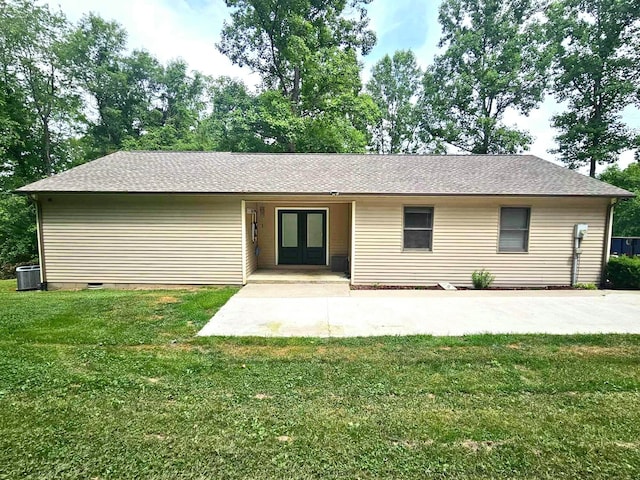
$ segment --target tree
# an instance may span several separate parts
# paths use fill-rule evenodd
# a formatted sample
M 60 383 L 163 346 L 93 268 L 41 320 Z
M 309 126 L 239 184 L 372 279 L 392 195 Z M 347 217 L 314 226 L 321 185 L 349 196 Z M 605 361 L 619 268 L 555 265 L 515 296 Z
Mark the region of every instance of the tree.
M 374 128 L 373 145 L 374 150 L 381 154 L 410 153 L 415 153 L 420 150 L 422 146 L 418 137 L 420 120 L 417 102 L 421 95 L 421 81 L 423 74 L 417 63 L 414 53 L 410 50 L 395 51 L 393 57 L 386 55 L 372 67 L 371 78 L 366 87 L 368 92 L 372 97 L 381 114 Z
M 69 62 L 71 68 L 91 102 L 86 122 L 88 127 L 85 139 L 89 145 L 89 159 L 111 152 L 119 147 L 127 129 L 123 126 L 121 105 L 126 95 L 123 91 L 126 84 L 126 78 L 122 71 L 122 58 L 126 45 L 126 32 L 115 22 L 108 22 L 93 14 L 89 14 L 81 19 L 72 36 L 69 51 Z
M 624 200 L 615 206 L 613 226 L 613 235 L 618 236 L 640 236 L 640 163 L 635 162 L 629 165 L 626 169 L 622 170 L 616 165 L 609 166 L 599 177 L 603 181 L 635 193 L 636 197 Z
M 0 164 L 0 190 L 8 191 L 41 177 L 40 141 L 34 113 L 27 108 L 27 91 L 10 68 L 3 55 L 1 60 L 0 89 L 0 155 L 3 160 Z
M 26 180 L 33 180 L 63 169 L 68 162 L 68 153 L 66 149 L 66 141 L 74 127 L 79 111 L 80 101 L 71 78 L 65 70 L 65 53 L 68 40 L 68 24 L 63 14 L 52 12 L 45 6 L 39 6 L 30 0 L 17 0 L 0 4 L 0 34 L 2 46 L 2 56 L 3 84 L 6 89 L 2 103 L 6 109 L 9 104 L 13 114 L 21 110 L 26 114 L 32 139 L 37 139 L 38 149 L 37 155 L 31 155 L 28 167 L 23 161 L 27 157 L 21 155 L 17 166 L 22 169 Z M 12 125 L 15 129 L 23 122 L 9 113 L 9 124 L 5 123 L 5 128 Z M 16 98 L 23 102 L 23 109 L 15 104 Z M 8 137 L 11 144 L 11 133 Z
M 69 52 L 70 67 L 90 99 L 90 107 L 87 112 L 85 141 L 89 160 L 122 148 L 124 140 L 139 137 L 148 119 L 147 115 L 158 88 L 156 83 L 162 69 L 156 58 L 144 51 L 136 51 L 126 54 L 127 33 L 118 23 L 106 21 L 93 13 L 82 18 L 72 36 Z
M 8 278 L 14 275 L 16 265 L 34 262 L 37 258 L 37 242 L 35 208 L 27 198 L 15 195 L 0 192 L 0 278 Z
M 505 115 L 509 110 L 526 115 L 541 102 L 545 86 L 545 57 L 540 54 L 540 32 L 533 19 L 537 8 L 534 0 L 444 0 L 439 12 L 439 20 L 442 26 L 442 37 L 438 45 L 446 50 L 434 59 L 434 63 L 426 72 L 423 82 L 424 93 L 421 102 L 423 118 L 422 127 L 427 134 L 465 152 L 477 154 L 500 153 L 515 153 L 523 150 L 532 142 L 528 132 L 504 124 Z
M 212 80 L 208 85 L 208 92 L 210 113 L 201 121 L 196 131 L 197 136 L 206 149 L 211 149 L 222 151 L 256 152 L 264 149 L 265 145 L 255 132 L 252 124 L 254 123 L 256 98 L 242 81 L 226 77 L 220 77 Z
M 17 187 L 64 169 L 70 164 L 69 137 L 74 128 L 79 106 L 78 98 L 64 66 L 64 49 L 67 39 L 67 22 L 62 14 L 52 12 L 45 6 L 40 6 L 29 0 L 15 0 L 0 3 L 0 154 L 2 158 L 0 176 L 0 276 L 12 275 L 16 264 L 32 261 L 37 256 L 35 226 L 35 210 L 29 200 L 9 193 Z
M 140 57 L 142 52 L 138 52 L 139 71 L 130 77 L 137 80 L 128 89 L 139 92 L 139 109 L 130 120 L 131 126 L 127 125 L 129 133 L 122 141 L 122 147 L 131 150 L 137 149 L 152 150 L 202 150 L 206 145 L 198 140 L 196 131 L 206 108 L 205 93 L 209 79 L 200 73 L 188 71 L 188 65 L 182 60 L 172 60 L 164 67 L 146 53 L 144 58 Z M 132 57 L 124 61 L 132 66 Z
M 636 0 L 555 0 L 547 9 L 547 34 L 553 58 L 553 92 L 559 102 L 567 102 L 567 111 L 553 117 L 553 126 L 561 132 L 555 137 L 559 147 L 553 152 L 559 154 L 561 160 L 571 168 L 590 165 L 590 176 L 595 177 L 596 165 L 615 162 L 621 152 L 638 146 L 638 134 L 627 127 L 621 119 L 621 112 L 628 105 L 637 102 L 640 85 L 640 3 Z
M 161 113 L 160 124 L 165 125 L 172 125 L 180 132 L 185 132 L 196 127 L 200 114 L 205 109 L 204 98 L 206 86 L 206 78 L 199 72 L 189 72 L 188 66 L 184 60 L 175 60 L 170 62 L 162 70 L 158 83 L 160 91 L 158 96 L 159 106 L 156 110 Z
M 75 74 L 87 92 L 95 109 L 95 114 L 89 115 L 87 132 L 84 138 L 87 150 L 87 157 L 94 158 L 122 148 L 129 149 L 172 150 L 178 149 L 199 150 L 207 147 L 195 133 L 207 107 L 205 95 L 209 79 L 200 73 L 189 71 L 188 65 L 181 59 L 171 61 L 165 66 L 148 52 L 135 50 L 130 53 L 126 53 L 127 33 L 117 22 L 108 22 L 92 13 L 82 19 L 74 33 L 70 58 Z
M 218 49 L 239 66 L 248 66 L 262 77 L 263 91 L 258 106 L 266 116 L 261 130 L 264 144 L 273 149 L 292 152 L 301 148 L 308 151 L 342 151 L 353 148 L 364 151 L 367 142 L 366 131 L 355 116 L 367 110 L 371 100 L 360 94 L 361 87 L 356 51 L 367 54 L 375 43 L 375 35 L 369 29 L 365 6 L 372 0 L 353 0 L 348 4 L 356 15 L 345 16 L 347 0 L 226 0 L 226 5 L 232 9 L 230 23 L 225 21 Z M 318 133 L 319 124 L 334 128 L 317 143 L 312 141 L 312 133 Z

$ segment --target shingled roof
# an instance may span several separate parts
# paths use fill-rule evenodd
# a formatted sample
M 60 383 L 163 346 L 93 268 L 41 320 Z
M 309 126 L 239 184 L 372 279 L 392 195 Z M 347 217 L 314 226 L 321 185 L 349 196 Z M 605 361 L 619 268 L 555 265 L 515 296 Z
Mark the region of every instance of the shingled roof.
M 418 155 L 324 154 L 254 154 L 211 152 L 138 152 L 117 152 L 18 189 L 18 193 L 60 192 L 204 193 L 289 194 L 327 194 L 332 193 L 361 195 L 492 195 L 515 196 L 587 196 L 628 197 L 634 194 L 530 155 Z

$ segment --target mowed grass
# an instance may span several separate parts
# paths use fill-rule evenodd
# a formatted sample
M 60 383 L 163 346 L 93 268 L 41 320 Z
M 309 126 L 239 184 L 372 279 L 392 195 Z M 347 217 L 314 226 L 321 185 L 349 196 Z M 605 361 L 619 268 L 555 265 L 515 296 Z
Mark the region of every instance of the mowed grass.
M 14 282 L 0 282 L 0 478 L 447 478 L 595 478 L 640 479 L 640 339 L 636 336 L 476 336 L 461 338 L 408 337 L 333 340 L 194 338 L 194 334 L 236 290 L 31 292 L 16 293 Z

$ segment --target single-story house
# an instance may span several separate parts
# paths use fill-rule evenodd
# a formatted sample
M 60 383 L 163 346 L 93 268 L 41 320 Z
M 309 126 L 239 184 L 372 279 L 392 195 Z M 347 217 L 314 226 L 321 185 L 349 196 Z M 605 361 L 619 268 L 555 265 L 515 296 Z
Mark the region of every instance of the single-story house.
M 37 204 L 42 279 L 50 288 L 83 287 L 92 284 L 126 286 L 154 284 L 169 285 L 245 284 L 258 269 L 325 268 L 344 259 L 352 285 L 430 286 L 444 281 L 469 287 L 473 270 L 487 269 L 496 276 L 494 286 L 564 286 L 574 283 L 599 283 L 609 254 L 613 203 L 631 193 L 530 155 L 443 155 L 259 154 L 209 152 L 118 152 L 23 187 L 17 191 L 31 196 Z

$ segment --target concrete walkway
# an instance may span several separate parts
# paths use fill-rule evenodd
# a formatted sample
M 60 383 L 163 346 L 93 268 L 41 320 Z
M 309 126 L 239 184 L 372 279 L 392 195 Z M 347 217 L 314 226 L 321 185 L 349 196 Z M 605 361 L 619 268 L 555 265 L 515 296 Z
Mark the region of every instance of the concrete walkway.
M 460 335 L 486 333 L 539 333 L 562 334 L 591 333 L 640 333 L 640 292 L 560 290 L 552 291 L 460 291 L 447 292 L 438 290 L 350 290 L 348 285 L 337 284 L 315 285 L 256 284 L 247 286 L 228 301 L 199 333 L 201 335 L 283 337 L 301 336 L 318 337 L 337 337 L 426 334 L 433 335 Z

